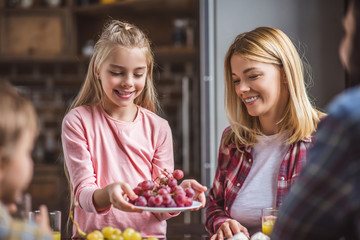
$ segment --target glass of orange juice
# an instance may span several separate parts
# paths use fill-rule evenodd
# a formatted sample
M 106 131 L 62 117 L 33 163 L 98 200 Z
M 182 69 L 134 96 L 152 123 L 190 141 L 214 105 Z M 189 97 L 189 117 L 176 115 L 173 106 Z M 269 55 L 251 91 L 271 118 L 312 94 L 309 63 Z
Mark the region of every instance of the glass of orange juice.
M 262 232 L 268 236 L 270 236 L 272 232 L 276 219 L 278 215 L 278 211 L 280 211 L 276 208 L 269 207 L 271 208 L 263 208 L 262 211 Z
M 49 211 L 50 228 L 51 226 L 53 236 L 53 240 L 60 240 L 61 238 L 61 211 L 51 211 L 50 213 Z

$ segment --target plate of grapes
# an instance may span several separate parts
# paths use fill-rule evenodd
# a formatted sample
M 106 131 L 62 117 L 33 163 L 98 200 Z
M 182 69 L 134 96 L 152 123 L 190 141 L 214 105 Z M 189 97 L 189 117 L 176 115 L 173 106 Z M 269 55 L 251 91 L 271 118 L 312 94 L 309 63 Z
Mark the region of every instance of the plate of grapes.
M 185 189 L 178 185 L 178 180 L 183 178 L 184 174 L 182 170 L 177 169 L 170 173 L 165 170 L 154 180 L 145 180 L 139 183 L 133 190 L 139 197 L 135 200 L 129 202 L 135 205 L 135 208 L 141 209 L 145 211 L 155 212 L 160 213 L 167 213 L 178 212 L 196 209 L 202 206 L 201 202 L 193 200 L 195 193 L 194 189 L 189 187 L 185 188 Z

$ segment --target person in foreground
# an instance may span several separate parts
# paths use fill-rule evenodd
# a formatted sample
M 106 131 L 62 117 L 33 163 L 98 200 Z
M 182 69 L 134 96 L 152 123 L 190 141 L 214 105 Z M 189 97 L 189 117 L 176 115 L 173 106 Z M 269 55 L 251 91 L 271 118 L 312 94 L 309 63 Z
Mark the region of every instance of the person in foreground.
M 0 82 L 0 177 L 0 239 L 9 239 L 13 240 L 22 239 L 29 240 L 48 239 L 52 239 L 49 223 L 48 212 L 46 206 L 40 206 L 40 215 L 37 221 L 37 225 L 20 220 L 16 220 L 11 217 L 7 207 L 16 202 L 22 195 L 28 186 L 32 178 L 33 170 L 33 164 L 31 155 L 38 128 L 37 123 L 37 117 L 34 109 L 30 102 L 26 100 L 8 83 Z
M 140 29 L 133 25 L 112 19 L 105 27 L 103 32 L 94 48 L 94 52 L 90 61 L 88 72 L 83 86 L 64 119 L 62 127 L 62 140 L 65 162 L 73 190 L 74 200 L 80 204 L 74 210 L 75 220 L 83 231 L 87 232 L 101 229 L 106 226 L 116 227 L 122 230 L 130 227 L 141 233 L 143 237 L 152 236 L 164 239 L 166 232 L 166 220 L 177 214 L 143 212 L 127 201 L 125 194 L 130 200 L 134 200 L 138 197 L 133 190 L 137 184 L 145 180 L 154 180 L 165 169 L 170 173 L 174 170 L 173 147 L 171 130 L 167 121 L 155 114 L 158 106 L 152 78 L 153 66 L 153 58 L 148 39 Z M 205 206 L 205 195 L 206 187 L 193 180 L 185 180 L 179 185 L 185 188 L 190 186 L 196 191 L 195 200 L 199 201 Z M 73 231 L 73 237 L 79 236 L 74 226 Z
M 360 239 L 360 150 L 359 146 L 360 140 L 360 87 L 356 86 L 339 95 L 328 107 L 328 115 L 319 125 L 315 138 L 315 145 L 310 149 L 308 164 L 303 170 L 281 208 L 271 236 L 271 240 L 290 239 L 294 240 L 299 239 L 313 240 L 318 239 L 336 240 L 341 239 Z M 353 85 L 360 84 L 360 2 L 356 0 L 350 0 L 344 22 L 345 35 L 340 46 L 340 57 L 345 68 L 348 73 Z
M 279 206 L 306 161 L 307 151 L 311 143 L 311 138 L 320 119 L 323 114 L 312 106 L 308 98 L 304 82 L 304 73 L 302 61 L 291 40 L 279 29 L 268 27 L 260 27 L 251 31 L 238 35 L 228 50 L 225 59 L 225 89 L 226 109 L 230 126 L 224 130 L 219 151 L 218 163 L 213 186 L 209 194 L 210 199 L 206 211 L 206 228 L 212 236 L 210 240 L 229 238 L 240 232 L 244 232 L 248 237 L 261 229 L 261 208 Z

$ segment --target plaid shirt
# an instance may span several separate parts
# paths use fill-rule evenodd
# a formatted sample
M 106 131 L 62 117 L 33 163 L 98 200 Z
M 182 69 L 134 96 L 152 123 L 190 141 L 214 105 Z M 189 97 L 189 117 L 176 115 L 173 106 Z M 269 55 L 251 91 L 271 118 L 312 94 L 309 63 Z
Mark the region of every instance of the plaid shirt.
M 40 228 L 34 224 L 27 223 L 20 221 L 12 219 L 9 214 L 5 206 L 0 202 L 0 239 L 3 240 L 52 240 L 52 235 L 44 235 Z
M 293 240 L 302 239 L 310 240 L 315 239 L 360 239 L 360 88 L 357 87 L 338 97 L 330 106 L 328 110 L 328 116 L 320 122 L 315 138 L 314 145 L 309 151 L 307 165 L 301 173 L 281 208 L 271 239 L 276 240 L 289 239 Z
M 210 198 L 206 210 L 206 221 L 205 225 L 208 232 L 214 234 L 224 221 L 231 219 L 230 214 L 230 209 L 252 166 L 253 157 L 251 152 L 253 148 L 242 146 L 239 152 L 234 143 L 231 143 L 227 145 L 221 145 L 219 151 L 218 164 L 215 177 L 213 184 L 213 188 L 210 191 L 209 196 Z M 311 143 L 311 139 L 306 139 L 290 145 L 289 149 L 282 162 L 279 170 L 277 191 L 276 198 L 277 207 L 282 203 L 285 196 L 293 182 L 295 180 L 306 161 L 306 154 Z M 225 135 L 231 128 L 229 126 L 224 132 L 222 138 L 223 139 Z

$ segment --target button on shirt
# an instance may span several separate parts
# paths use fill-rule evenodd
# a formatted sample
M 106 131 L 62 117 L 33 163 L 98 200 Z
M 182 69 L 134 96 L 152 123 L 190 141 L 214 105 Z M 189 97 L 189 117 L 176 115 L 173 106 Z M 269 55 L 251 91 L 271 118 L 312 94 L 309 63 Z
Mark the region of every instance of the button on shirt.
M 213 186 L 209 193 L 209 201 L 206 210 L 206 220 L 205 225 L 208 232 L 214 234 L 223 222 L 231 218 L 229 210 L 246 179 L 252 166 L 252 161 L 253 157 L 251 147 L 240 146 L 240 151 L 237 149 L 235 144 L 231 142 L 231 143 L 224 145 L 222 143 L 219 150 L 218 163 Z M 311 139 L 305 139 L 290 145 L 284 158 L 281 163 L 278 176 L 276 196 L 276 207 L 282 202 L 292 183 L 297 177 L 300 171 L 305 164 L 307 151 L 311 143 Z M 224 137 L 231 128 L 229 127 L 224 130 L 221 142 L 223 142 Z M 280 179 L 284 176 L 284 180 Z

